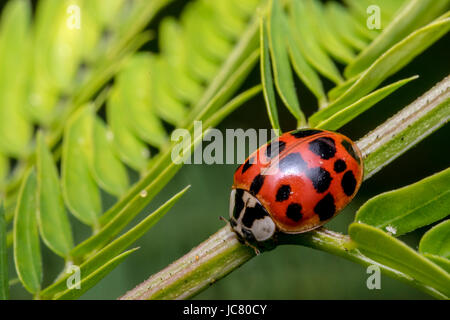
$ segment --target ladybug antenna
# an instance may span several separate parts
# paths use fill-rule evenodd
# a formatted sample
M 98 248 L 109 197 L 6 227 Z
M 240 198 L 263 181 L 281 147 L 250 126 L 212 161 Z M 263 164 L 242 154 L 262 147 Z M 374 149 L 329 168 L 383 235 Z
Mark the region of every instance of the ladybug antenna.
M 228 220 L 222 216 L 219 216 L 219 219 L 227 223 L 230 221 Z

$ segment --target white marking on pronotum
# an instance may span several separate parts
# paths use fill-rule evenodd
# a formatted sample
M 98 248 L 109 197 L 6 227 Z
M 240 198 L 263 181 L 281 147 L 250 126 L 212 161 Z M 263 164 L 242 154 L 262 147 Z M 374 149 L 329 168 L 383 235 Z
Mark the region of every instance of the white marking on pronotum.
M 270 216 L 266 216 L 262 219 L 256 219 L 253 224 L 251 229 L 254 235 L 256 240 L 261 242 L 267 240 L 272 237 L 272 236 L 275 232 L 276 227 L 274 222 L 273 221 Z

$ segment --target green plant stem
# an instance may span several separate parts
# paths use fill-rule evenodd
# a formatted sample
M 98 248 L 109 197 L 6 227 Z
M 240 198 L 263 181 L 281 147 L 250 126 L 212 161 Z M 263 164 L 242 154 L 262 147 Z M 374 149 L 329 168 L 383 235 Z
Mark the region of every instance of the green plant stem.
M 192 297 L 246 262 L 256 255 L 253 249 L 240 243 L 228 224 L 184 256 L 133 289 L 119 299 L 184 299 Z M 446 77 L 421 97 L 405 108 L 357 142 L 362 152 L 365 166 L 365 179 L 367 179 L 393 160 L 445 124 L 450 118 L 449 101 L 450 77 Z M 437 298 L 446 298 L 434 289 L 398 271 L 380 264 L 361 254 L 353 244 L 350 237 L 321 228 L 304 234 L 294 235 L 280 235 L 276 244 L 288 244 L 303 245 L 337 255 L 365 266 L 372 264 L 377 264 L 382 272 L 387 275 L 410 284 Z

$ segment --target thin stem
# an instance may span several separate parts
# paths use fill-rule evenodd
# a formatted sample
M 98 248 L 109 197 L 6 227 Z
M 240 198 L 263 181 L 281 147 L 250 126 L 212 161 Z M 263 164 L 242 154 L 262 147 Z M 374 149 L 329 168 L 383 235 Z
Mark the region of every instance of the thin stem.
M 256 255 L 253 249 L 240 243 L 232 229 L 227 225 L 197 247 L 181 258 L 124 295 L 119 299 L 184 299 L 192 297 L 246 262 Z M 449 97 L 450 77 L 447 77 L 414 102 L 408 106 L 357 142 L 363 154 L 365 169 L 365 179 L 367 179 L 393 160 L 445 124 L 450 119 Z M 327 252 L 347 259 L 365 266 L 376 263 L 384 274 L 412 285 L 437 298 L 445 298 L 434 289 L 417 281 L 405 274 L 376 262 L 361 254 L 352 242 L 348 236 L 337 233 L 322 228 L 304 234 L 294 235 L 279 234 L 276 245 L 285 244 L 303 245 Z

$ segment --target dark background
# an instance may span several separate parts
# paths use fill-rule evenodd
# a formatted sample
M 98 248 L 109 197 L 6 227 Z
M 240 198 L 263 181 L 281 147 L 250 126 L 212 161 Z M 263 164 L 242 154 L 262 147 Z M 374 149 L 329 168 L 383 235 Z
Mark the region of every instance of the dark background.
M 225 224 L 217 218 L 228 215 L 229 194 L 236 165 L 186 165 L 133 223 L 134 224 L 185 186 L 191 184 L 191 189 L 160 222 L 134 245 L 142 247 L 91 290 L 81 298 L 88 299 L 114 299 L 177 259 L 211 235 Z M 308 248 L 296 246 L 283 246 L 255 258 L 199 295 L 199 299 L 426 299 L 430 297 L 414 288 L 385 276 L 381 279 L 381 290 L 370 290 L 365 286 L 368 275 L 363 267 L 335 256 Z M 448 167 L 450 153 L 449 148 L 450 126 L 446 125 L 364 183 L 354 201 L 326 227 L 344 234 L 358 207 L 368 199 L 380 193 L 410 184 Z M 417 74 L 421 77 L 406 85 L 340 130 L 344 134 L 355 140 L 361 137 L 411 102 L 448 74 L 450 70 L 449 55 L 449 38 L 448 34 L 393 77 L 386 80 L 385 84 Z M 229 116 L 219 127 L 223 132 L 227 128 L 270 128 L 263 99 L 261 94 Z M 62 269 L 63 262 L 42 245 L 44 260 L 44 285 L 49 284 Z M 313 112 L 316 104 L 314 98 L 301 83 L 297 82 L 298 94 L 302 108 L 309 115 Z M 169 14 L 177 17 L 186 1 L 176 1 L 163 10 L 149 28 L 156 29 L 161 18 Z M 89 236 L 90 231 L 71 216 L 75 240 L 77 243 Z M 295 122 L 278 100 L 283 131 L 295 129 Z M 415 248 L 421 236 L 428 228 L 423 228 L 400 238 Z M 11 299 L 29 298 L 29 294 L 18 284 L 11 289 Z M 245 86 L 259 83 L 259 73 L 256 67 Z M 142 49 L 157 51 L 157 45 L 154 41 Z M 327 89 L 331 88 L 331 84 L 324 79 Z

